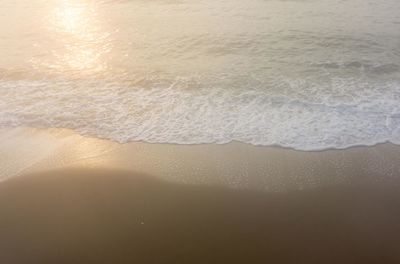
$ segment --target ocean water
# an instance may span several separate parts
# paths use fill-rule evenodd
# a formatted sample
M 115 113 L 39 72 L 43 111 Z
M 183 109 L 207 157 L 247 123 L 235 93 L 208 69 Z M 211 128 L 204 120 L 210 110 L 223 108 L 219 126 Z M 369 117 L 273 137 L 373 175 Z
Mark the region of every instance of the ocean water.
M 400 145 L 400 1 L 395 0 L 106 0 L 2 0 L 0 4 L 0 128 L 24 126 L 45 128 L 58 127 L 73 129 L 80 134 L 122 142 L 137 141 L 186 144 L 244 142 L 256 145 L 274 145 L 304 150 L 316 150 L 391 142 Z

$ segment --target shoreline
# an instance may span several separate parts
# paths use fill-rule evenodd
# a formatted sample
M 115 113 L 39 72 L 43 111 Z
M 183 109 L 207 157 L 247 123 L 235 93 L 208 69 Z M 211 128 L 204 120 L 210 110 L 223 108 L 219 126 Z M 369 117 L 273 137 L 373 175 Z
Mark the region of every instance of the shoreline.
M 272 148 L 276 148 L 283 149 L 291 151 L 306 152 L 320 152 L 340 150 L 346 150 L 354 148 L 364 148 L 373 147 L 381 145 L 389 145 L 400 146 L 400 142 L 396 143 L 389 139 L 373 142 L 375 143 L 351 144 L 342 147 L 334 146 L 330 146 L 318 148 L 311 148 L 307 149 L 303 148 L 299 148 L 288 146 L 276 144 L 267 145 L 259 144 L 254 144 L 252 143 L 234 139 L 222 143 L 214 141 L 208 142 L 193 143 L 163 142 L 156 142 L 141 140 L 132 140 L 120 141 L 109 138 L 91 134 L 82 133 L 73 129 L 69 128 L 61 127 L 41 127 L 21 126 L 12 126 L 0 128 L 0 134 L 6 132 L 17 130 L 27 130 L 35 133 L 39 132 L 44 133 L 54 134 L 55 131 L 61 131 L 65 135 L 67 134 L 81 136 L 79 137 L 90 139 L 96 139 L 100 141 L 105 141 L 113 143 L 122 145 L 139 143 L 140 144 L 161 145 L 184 146 L 214 145 L 221 146 L 232 144 L 240 144 L 247 145 L 251 147 Z
M 82 136 L 70 130 L 53 128 L 49 129 L 22 128 L 0 130 L 0 181 L 9 177 L 57 169 L 80 168 L 100 168 L 124 170 L 153 175 L 165 180 L 178 183 L 216 185 L 232 188 L 277 191 L 304 189 L 327 185 L 331 185 L 364 181 L 381 181 L 398 177 L 400 173 L 400 147 L 396 145 L 387 143 L 369 146 L 321 151 L 301 151 L 279 147 L 256 146 L 238 142 L 220 145 L 216 144 L 184 145 L 135 142 L 122 144 L 111 141 Z

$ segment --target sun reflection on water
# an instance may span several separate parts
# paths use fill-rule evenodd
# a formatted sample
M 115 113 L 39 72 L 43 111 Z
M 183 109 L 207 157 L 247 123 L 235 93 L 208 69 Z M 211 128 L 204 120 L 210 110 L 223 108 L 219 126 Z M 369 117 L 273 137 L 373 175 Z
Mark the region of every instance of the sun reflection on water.
M 72 34 L 79 34 L 79 33 L 83 26 L 87 25 L 88 23 L 87 10 L 87 6 L 83 5 L 77 5 L 73 6 L 64 1 L 63 6 L 56 8 L 56 16 L 57 20 L 55 21 L 60 28 Z
M 55 7 L 49 22 L 53 31 L 55 31 L 55 36 L 57 36 L 60 48 L 56 48 L 52 51 L 55 61 L 49 66 L 58 70 L 67 71 L 78 71 L 81 73 L 97 73 L 106 69 L 106 64 L 102 57 L 110 51 L 110 45 L 108 42 L 108 33 L 103 28 L 97 13 L 96 6 L 85 1 L 79 1 L 63 0 Z

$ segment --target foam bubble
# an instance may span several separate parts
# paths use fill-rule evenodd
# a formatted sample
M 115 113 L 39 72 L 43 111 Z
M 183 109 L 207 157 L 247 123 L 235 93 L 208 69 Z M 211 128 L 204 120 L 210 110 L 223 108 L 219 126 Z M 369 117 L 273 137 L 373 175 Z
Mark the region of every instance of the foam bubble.
M 267 89 L 237 89 L 197 87 L 193 89 L 187 88 L 186 81 L 179 80 L 171 83 L 159 82 L 148 88 L 109 81 L 81 80 L 54 80 L 3 80 L 1 84 L 0 119 L 0 127 L 21 126 L 44 127 L 59 127 L 73 129 L 81 134 L 114 140 L 123 143 L 131 141 L 142 141 L 154 143 L 198 144 L 205 143 L 223 144 L 232 141 L 239 141 L 257 145 L 275 145 L 303 150 L 318 150 L 330 148 L 344 148 L 356 145 L 371 145 L 381 142 L 400 143 L 400 93 L 396 83 L 381 83 L 374 89 L 366 89 L 362 83 L 356 83 L 350 80 L 333 81 L 326 87 L 312 87 L 308 84 L 292 82 L 291 85 L 297 85 L 296 89 L 305 93 L 294 94 L 287 91 L 274 92 Z M 305 85 L 308 89 L 302 90 L 300 85 Z

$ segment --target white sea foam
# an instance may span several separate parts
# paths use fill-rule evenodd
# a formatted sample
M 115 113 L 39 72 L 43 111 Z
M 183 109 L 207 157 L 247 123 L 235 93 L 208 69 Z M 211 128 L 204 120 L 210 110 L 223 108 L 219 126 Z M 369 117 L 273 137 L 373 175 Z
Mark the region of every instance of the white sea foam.
M 257 145 L 275 145 L 303 150 L 317 150 L 329 148 L 344 148 L 356 145 L 371 145 L 381 142 L 400 143 L 400 88 L 394 83 L 386 83 L 372 90 L 364 90 L 359 87 L 353 87 L 353 97 L 341 98 L 337 90 L 334 95 L 321 93 L 329 88 L 316 89 L 307 96 L 284 94 L 288 92 L 273 93 L 249 89 L 245 91 L 215 88 L 182 89 L 182 81 L 177 81 L 166 87 L 158 85 L 148 88 L 125 86 L 114 82 L 76 81 L 54 80 L 52 81 L 5 81 L 1 82 L 0 127 L 19 126 L 70 128 L 82 134 L 109 139 L 123 143 L 131 141 L 144 141 L 154 143 L 168 143 L 189 144 L 212 143 L 224 144 L 234 140 Z M 340 90 L 345 87 L 335 87 Z

